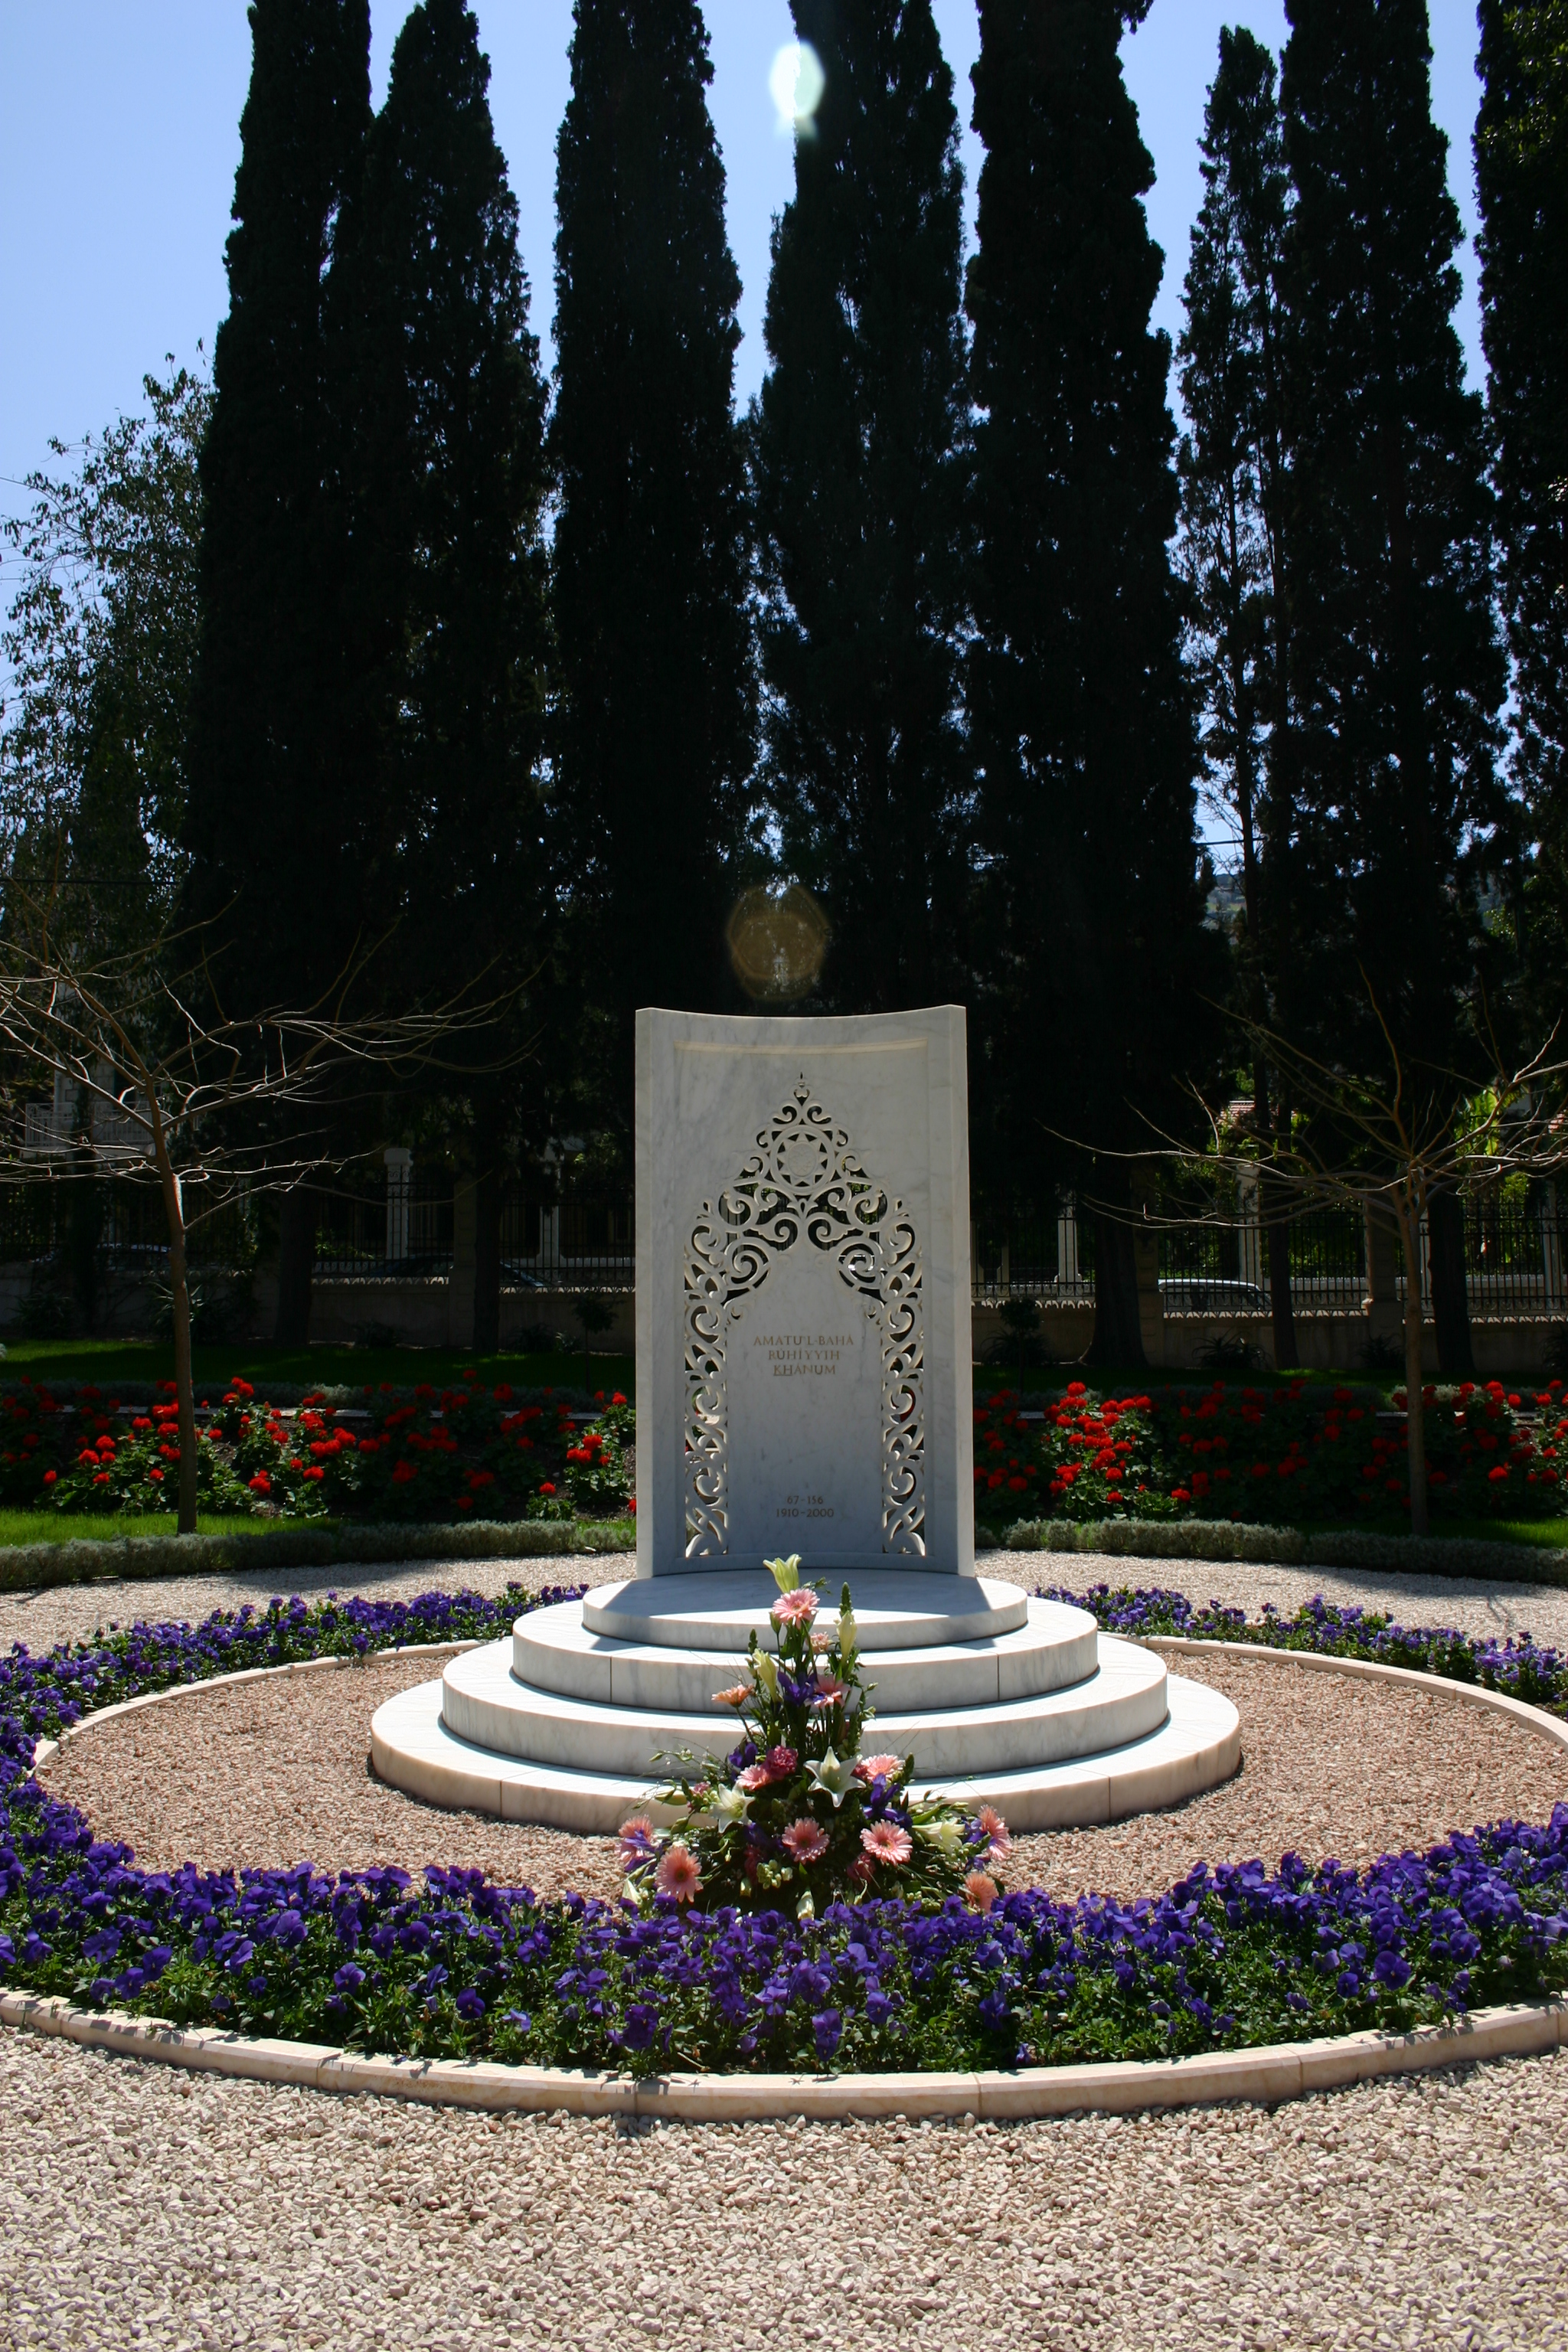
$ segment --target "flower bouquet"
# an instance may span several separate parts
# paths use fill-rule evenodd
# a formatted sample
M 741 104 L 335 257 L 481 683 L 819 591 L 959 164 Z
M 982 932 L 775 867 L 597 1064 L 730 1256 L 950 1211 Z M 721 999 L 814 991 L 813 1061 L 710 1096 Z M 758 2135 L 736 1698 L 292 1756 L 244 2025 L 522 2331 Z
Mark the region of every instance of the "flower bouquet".
M 850 1591 L 845 1584 L 834 1630 L 817 1628 L 820 1585 L 801 1586 L 798 1557 L 766 1562 L 779 1590 L 770 1612 L 776 1633 L 777 1656 L 751 1634 L 745 1679 L 714 1695 L 716 1703 L 737 1710 L 745 1737 L 722 1762 L 684 1754 L 669 1759 L 692 1769 L 658 1790 L 657 1801 L 678 1817 L 671 1828 L 656 1832 L 645 1818 L 626 1822 L 620 1837 L 629 1893 L 642 1908 L 664 1899 L 679 1906 L 793 1908 L 804 1917 L 837 1900 L 891 1895 L 938 1905 L 959 1893 L 976 1909 L 988 1910 L 1000 1891 L 993 1871 L 1010 1846 L 1005 1823 L 990 1806 L 970 1811 L 911 1789 L 912 1758 L 860 1751 L 871 1712 L 863 1681 Z

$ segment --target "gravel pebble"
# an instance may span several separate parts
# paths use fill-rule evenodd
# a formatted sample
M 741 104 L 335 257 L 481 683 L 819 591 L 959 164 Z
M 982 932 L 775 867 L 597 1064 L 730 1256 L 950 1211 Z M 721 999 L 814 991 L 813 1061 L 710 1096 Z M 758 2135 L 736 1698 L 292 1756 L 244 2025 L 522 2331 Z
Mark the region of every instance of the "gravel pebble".
M 978 1571 L 1037 1591 L 1058 1585 L 1081 1592 L 1100 1581 L 1180 1590 L 1199 1605 L 1214 1599 L 1258 1616 L 1268 1601 L 1287 1614 L 1320 1592 L 1327 1601 L 1387 1610 L 1406 1622 L 1451 1624 L 1475 1636 L 1525 1632 L 1568 1649 L 1568 1590 L 1530 1581 L 1522 1570 L 1529 1555 L 1521 1550 L 1521 1580 L 1513 1581 L 1192 1560 L 1145 1560 L 1094 1554 L 984 1553 L 977 1560 Z M 547 1585 L 608 1582 L 635 1572 L 632 1554 L 308 1569 L 288 1577 L 259 1571 L 136 1582 L 116 1580 L 0 1596 L 0 1650 L 21 1640 L 37 1653 L 61 1640 L 82 1638 L 111 1622 L 198 1620 L 216 1609 L 264 1604 L 275 1592 L 319 1597 L 331 1591 L 387 1600 L 461 1588 L 496 1594 L 513 1580 L 533 1591 Z
M 495 2118 L 194 2076 L 9 2032 L 0 2032 L 1 2341 L 21 2352 L 81 2352 L 81 2347 L 382 2347 L 616 2345 L 963 2352 L 1016 2345 L 1131 2352 L 1159 2343 L 1194 2352 L 1376 2346 L 1563 2352 L 1568 2251 L 1568 2053 L 1363 2085 L 1274 2109 L 1218 2108 L 1123 2119 L 1098 2116 L 1009 2126 L 768 2125 L 642 2127 L 573 2118 Z
M 216 1686 L 114 1718 L 68 1742 L 42 1776 L 53 1792 L 83 1807 L 100 1835 L 125 1840 L 146 1867 L 288 1865 L 308 1858 L 322 1867 L 356 1869 L 394 1861 L 416 1871 L 430 1861 L 484 1866 L 504 1883 L 615 1896 L 620 1885 L 615 1841 L 432 1810 L 378 1782 L 367 1769 L 367 1731 L 374 1710 L 395 1690 L 429 1678 L 435 1661 L 409 1658 Z M 1296 1665 L 1218 1658 L 1180 1663 L 1234 1700 L 1243 1718 L 1244 1769 L 1230 1782 L 1175 1810 L 1093 1829 L 1019 1838 L 1004 1875 L 1009 1885 L 1044 1885 L 1064 1898 L 1089 1888 L 1125 1896 L 1163 1890 L 1197 1860 L 1277 1859 L 1286 1850 L 1358 1862 L 1500 1817 L 1542 1821 L 1568 1791 L 1568 1751 L 1517 1723 L 1455 1697 Z

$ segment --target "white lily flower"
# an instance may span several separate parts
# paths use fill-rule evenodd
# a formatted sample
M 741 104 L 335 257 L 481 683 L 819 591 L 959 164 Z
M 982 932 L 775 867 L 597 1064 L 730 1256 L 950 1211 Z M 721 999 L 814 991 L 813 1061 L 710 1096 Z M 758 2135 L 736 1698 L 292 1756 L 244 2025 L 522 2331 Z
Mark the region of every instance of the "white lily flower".
M 800 1555 L 792 1555 L 786 1559 L 782 1559 L 763 1562 L 773 1576 L 781 1594 L 799 1588 Z
M 737 1825 L 745 1820 L 749 1812 L 752 1801 L 746 1793 L 736 1788 L 727 1788 L 718 1790 L 709 1810 L 718 1821 L 727 1825 Z
M 917 1820 L 913 1825 L 918 1837 L 939 1851 L 945 1859 L 952 1861 L 957 1859 L 963 1848 L 963 1836 L 960 1825 L 952 1820 L 924 1822 Z
M 814 1760 L 810 1765 L 813 1787 L 829 1797 L 836 1811 L 856 1780 L 854 1759 L 839 1759 L 830 1748 L 820 1759 Z

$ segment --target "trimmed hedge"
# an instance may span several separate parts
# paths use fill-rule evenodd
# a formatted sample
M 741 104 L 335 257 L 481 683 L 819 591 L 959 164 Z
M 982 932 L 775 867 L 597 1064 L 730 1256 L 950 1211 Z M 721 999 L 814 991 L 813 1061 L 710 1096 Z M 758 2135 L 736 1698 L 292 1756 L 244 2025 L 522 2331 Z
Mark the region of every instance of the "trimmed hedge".
M 1188 1520 L 1173 1521 L 1102 1520 L 1080 1523 L 1062 1520 L 1018 1521 L 996 1539 L 999 1549 L 1019 1551 L 1080 1552 L 1128 1558 L 1268 1563 L 1306 1567 L 1349 1567 L 1380 1571 L 1542 1582 L 1568 1589 L 1568 1551 L 1475 1538 L 1420 1538 L 1353 1529 L 1306 1532 L 1297 1528 L 1240 1522 Z
M 24 1545 L 0 1550 L 0 1591 L 30 1591 L 116 1578 L 139 1581 L 253 1570 L 282 1574 L 298 1569 L 437 1560 L 578 1556 L 619 1553 L 636 1549 L 635 1522 L 630 1521 L 539 1521 L 347 1525 L 332 1529 L 295 1524 L 255 1535 L 158 1536 Z

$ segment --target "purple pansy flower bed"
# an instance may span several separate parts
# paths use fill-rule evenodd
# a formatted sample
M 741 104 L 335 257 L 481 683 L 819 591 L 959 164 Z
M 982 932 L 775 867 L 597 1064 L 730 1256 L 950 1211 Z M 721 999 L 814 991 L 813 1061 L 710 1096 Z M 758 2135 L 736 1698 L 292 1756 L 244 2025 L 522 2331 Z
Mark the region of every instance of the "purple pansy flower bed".
M 432 1593 L 410 1603 L 281 1601 L 190 1626 L 132 1627 L 34 1659 L 19 1648 L 0 1664 L 0 1980 L 100 2005 L 377 2051 L 654 2071 L 672 2067 L 831 2070 L 984 2066 L 1164 2056 L 1379 2026 L 1397 2031 L 1501 2000 L 1535 1998 L 1568 1988 L 1568 1804 L 1544 1826 L 1503 1822 L 1355 1871 L 1333 1862 L 1200 1867 L 1164 1895 L 1124 1906 L 1092 1896 L 1060 1905 L 1040 1889 L 1009 1892 L 983 1916 L 954 1898 L 935 1908 L 887 1898 L 827 1906 L 817 1918 L 661 1905 L 648 1916 L 573 1895 L 549 1903 L 468 1870 L 367 1871 L 142 1872 L 125 1846 L 97 1840 L 79 1810 L 48 1798 L 30 1774 L 33 1741 L 97 1706 L 238 1667 L 426 1641 L 498 1635 L 535 1598 L 514 1588 L 499 1599 Z M 1563 1660 L 1532 1645 L 1472 1644 L 1445 1629 L 1405 1631 L 1320 1604 L 1278 1633 L 1321 1648 L 1389 1641 L 1398 1664 L 1447 1657 L 1463 1678 L 1542 1677 L 1559 1705 L 1568 1696 Z M 1100 1591 L 1086 1597 L 1108 1625 L 1258 1636 L 1227 1612 L 1196 1612 L 1182 1594 Z

